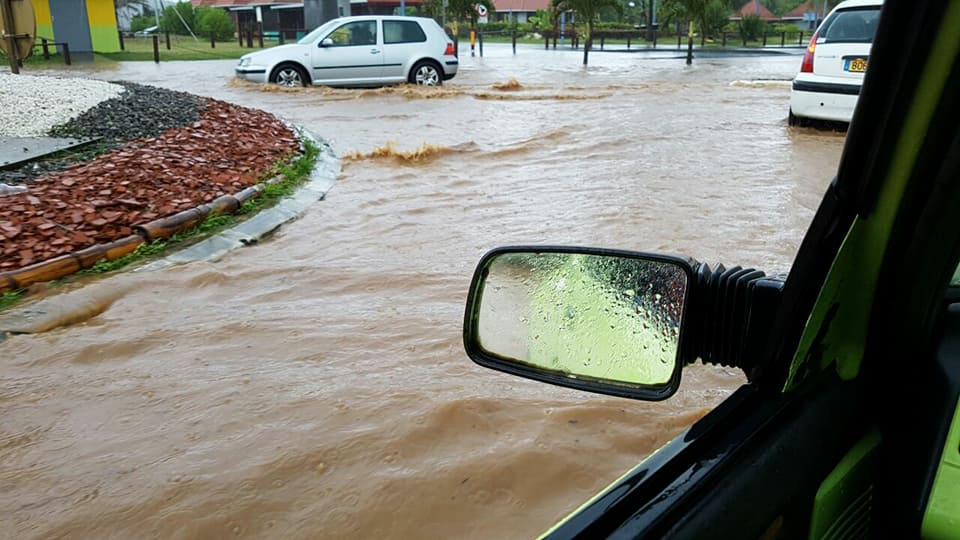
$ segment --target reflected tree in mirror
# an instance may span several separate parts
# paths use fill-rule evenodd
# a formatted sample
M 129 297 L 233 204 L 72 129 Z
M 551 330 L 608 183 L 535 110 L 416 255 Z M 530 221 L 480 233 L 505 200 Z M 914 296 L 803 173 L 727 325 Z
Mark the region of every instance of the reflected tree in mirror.
M 669 384 L 679 367 L 678 352 L 683 305 L 688 285 L 688 274 L 682 266 L 674 262 L 625 256 L 578 253 L 508 253 L 489 259 L 477 316 L 477 339 L 482 350 L 501 359 L 572 378 L 616 384 L 627 387 L 654 387 Z

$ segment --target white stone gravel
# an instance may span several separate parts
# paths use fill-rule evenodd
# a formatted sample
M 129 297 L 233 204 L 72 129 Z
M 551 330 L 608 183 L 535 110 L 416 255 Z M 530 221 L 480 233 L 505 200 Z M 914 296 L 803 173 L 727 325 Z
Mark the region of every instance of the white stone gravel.
M 3 105 L 0 109 L 0 137 L 21 137 L 44 136 L 53 126 L 66 122 L 79 115 L 103 101 L 117 96 L 125 91 L 123 86 L 102 81 L 74 78 L 47 77 L 26 75 L 0 74 L 0 101 Z

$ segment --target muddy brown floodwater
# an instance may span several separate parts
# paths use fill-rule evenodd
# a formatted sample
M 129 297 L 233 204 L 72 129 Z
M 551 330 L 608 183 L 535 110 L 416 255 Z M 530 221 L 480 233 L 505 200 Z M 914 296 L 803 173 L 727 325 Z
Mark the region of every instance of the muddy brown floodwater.
M 481 369 L 466 359 L 461 343 L 462 308 L 474 264 L 487 249 L 506 244 L 579 244 L 692 255 L 700 260 L 786 271 L 840 156 L 844 135 L 787 128 L 788 86 L 756 80 L 791 78 L 799 57 L 703 58 L 687 69 L 680 60 L 596 52 L 584 71 L 577 52 L 551 52 L 486 45 L 487 58 L 464 58 L 461 74 L 442 89 L 316 90 L 282 92 L 231 82 L 233 62 L 122 64 L 77 69 L 68 73 L 168 86 L 268 110 L 326 137 L 345 159 L 339 182 L 324 202 L 268 240 L 221 260 L 111 278 L 133 284 L 107 312 L 83 324 L 0 343 L 0 536 L 14 538 L 382 538 L 528 538 L 542 532 L 720 402 L 743 380 L 736 372 L 703 366 L 687 368 L 680 393 L 667 402 L 649 404 L 556 388 Z

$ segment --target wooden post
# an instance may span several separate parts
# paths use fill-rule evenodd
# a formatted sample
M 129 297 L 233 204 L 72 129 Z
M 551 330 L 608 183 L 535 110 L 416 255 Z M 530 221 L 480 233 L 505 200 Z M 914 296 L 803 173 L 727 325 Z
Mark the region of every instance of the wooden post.
M 168 31 L 166 32 L 165 33 L 165 45 L 167 50 L 171 50 L 171 43 L 170 32 Z
M 252 27 L 248 27 L 247 31 L 246 44 L 247 48 L 253 48 L 253 32 Z
M 693 40 L 694 30 L 693 21 L 689 21 L 688 38 L 688 48 L 686 60 L 686 64 L 691 66 L 693 58 Z
M 545 49 L 549 51 L 550 45 L 550 34 L 546 32 L 544 33 L 545 41 Z
M 69 47 L 68 43 L 64 42 L 62 45 L 63 53 L 64 57 L 65 65 L 69 65 L 68 66 L 72 64 L 71 59 Z
M 9 56 L 8 57 L 13 74 L 19 74 L 20 70 L 20 65 L 18 61 L 18 46 L 14 35 L 16 32 L 13 22 L 13 12 L 10 0 L 0 0 L 0 5 L 7 28 L 5 30 L 7 34 L 6 43 Z
M 799 34 L 798 45 L 798 46 L 802 46 L 803 44 L 803 38 L 804 32 L 801 30 Z
M 258 43 L 260 49 L 264 48 L 264 44 L 263 29 L 262 23 L 258 22 L 257 25 L 258 39 Z
M 677 36 L 677 49 L 680 50 L 681 50 L 682 46 L 682 33 L 681 35 L 678 31 Z
M 605 40 L 605 36 L 603 35 L 601 35 L 600 42 L 600 46 L 601 44 L 600 50 L 604 50 Z
M 727 44 L 727 35 L 726 31 L 723 31 L 722 34 L 722 47 L 724 47 L 725 48 Z
M 655 29 L 653 32 L 653 48 L 656 49 L 658 33 Z
M 119 46 L 120 46 L 121 51 L 124 51 L 125 49 L 124 36 L 122 31 L 118 31 Z
M 41 38 L 42 51 L 44 60 L 49 60 L 50 58 L 49 50 L 48 45 L 48 40 L 45 38 Z
M 155 35 L 152 36 L 153 54 L 155 63 L 159 63 L 159 36 Z
M 765 47 L 767 46 L 767 33 L 765 30 L 763 33 L 762 44 L 762 46 Z
M 240 48 L 243 48 L 243 32 L 242 28 L 238 23 L 237 28 L 237 32 L 238 44 Z
M 215 34 L 216 33 L 212 32 L 210 34 L 210 42 L 212 50 L 216 46 L 215 44 L 216 40 L 215 39 Z
M 278 32 L 278 45 L 282 45 L 285 44 L 285 39 L 284 32 L 281 28 Z
M 516 52 L 516 46 L 517 42 L 516 29 L 512 29 L 512 47 L 513 53 L 515 56 Z
M 631 39 L 628 35 L 627 40 L 627 49 L 630 50 L 631 44 Z
M 786 31 L 784 31 L 783 33 L 782 31 L 781 42 L 781 47 L 785 47 L 786 35 Z
M 482 59 L 483 56 L 483 35 L 482 31 L 478 30 L 477 34 L 479 47 L 479 54 Z

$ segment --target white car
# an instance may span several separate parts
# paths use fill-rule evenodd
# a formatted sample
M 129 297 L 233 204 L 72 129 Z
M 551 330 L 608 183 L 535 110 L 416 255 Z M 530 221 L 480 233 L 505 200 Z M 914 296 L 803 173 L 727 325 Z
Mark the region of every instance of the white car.
M 836 6 L 824 20 L 810 41 L 803 57 L 800 73 L 793 79 L 790 103 L 789 124 L 796 125 L 807 119 L 849 122 L 854 112 L 869 59 L 873 39 L 879 22 L 882 0 L 847 0 Z
M 250 81 L 262 83 L 270 82 L 289 87 L 309 84 L 335 86 L 371 86 L 406 82 L 422 85 L 439 85 L 455 76 L 458 68 L 458 60 L 453 43 L 435 20 L 429 18 L 390 16 L 358 16 L 333 19 L 314 30 L 294 44 L 282 45 L 243 55 L 235 69 L 237 76 Z

